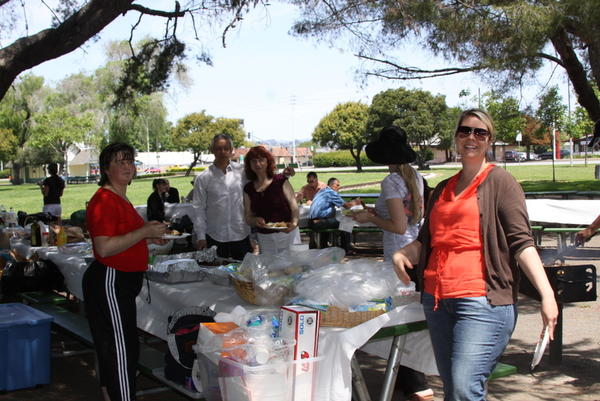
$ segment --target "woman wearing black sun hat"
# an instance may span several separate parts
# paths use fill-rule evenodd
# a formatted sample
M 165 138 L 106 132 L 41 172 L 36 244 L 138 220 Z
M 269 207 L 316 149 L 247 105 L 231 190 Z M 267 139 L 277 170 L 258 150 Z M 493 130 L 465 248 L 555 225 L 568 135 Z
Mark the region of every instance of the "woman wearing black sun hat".
M 395 251 L 403 247 L 416 239 L 421 225 L 424 207 L 423 200 L 424 182 L 423 177 L 409 164 L 415 161 L 416 154 L 407 142 L 407 135 L 402 128 L 391 126 L 383 129 L 376 140 L 368 144 L 365 150 L 368 158 L 372 161 L 379 164 L 388 165 L 390 173 L 381 183 L 381 194 L 376 203 L 375 208 L 354 214 L 353 218 L 359 222 L 370 222 L 383 229 L 384 260 L 390 262 Z M 410 401 L 424 401 L 433 399 L 433 392 L 427 384 L 424 374 L 407 367 L 400 365 L 396 385 Z

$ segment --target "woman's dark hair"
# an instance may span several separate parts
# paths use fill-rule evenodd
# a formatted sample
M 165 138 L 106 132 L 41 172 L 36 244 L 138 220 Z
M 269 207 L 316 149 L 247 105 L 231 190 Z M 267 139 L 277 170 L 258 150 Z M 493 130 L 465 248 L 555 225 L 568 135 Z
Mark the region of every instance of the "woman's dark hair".
M 256 146 L 251 148 L 246 155 L 244 161 L 244 170 L 247 178 L 251 181 L 257 180 L 257 176 L 251 168 L 250 162 L 255 159 L 264 158 L 267 160 L 267 166 L 266 170 L 268 178 L 272 178 L 274 175 L 276 166 L 274 158 L 268 150 L 262 146 Z
M 158 189 L 158 185 L 160 185 L 167 184 L 167 180 L 162 178 L 156 178 L 158 179 L 154 179 L 152 183 L 153 190 L 155 191 Z
M 53 162 L 51 163 L 49 163 L 47 167 L 48 173 L 51 175 L 56 175 L 58 172 L 58 167 L 57 163 Z
M 121 160 L 126 160 L 135 161 L 135 151 L 132 146 L 120 142 L 116 142 L 108 145 L 102 150 L 99 156 L 100 178 L 98 183 L 99 187 L 111 182 L 109 181 L 106 171 L 108 170 L 111 161 L 116 160 L 119 155 L 121 155 Z

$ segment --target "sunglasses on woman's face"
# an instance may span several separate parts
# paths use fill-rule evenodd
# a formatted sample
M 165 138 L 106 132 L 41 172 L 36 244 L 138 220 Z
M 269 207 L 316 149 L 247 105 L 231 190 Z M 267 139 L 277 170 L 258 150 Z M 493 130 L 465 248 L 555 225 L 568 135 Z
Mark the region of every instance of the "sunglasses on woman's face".
M 476 128 L 462 125 L 457 128 L 456 135 L 461 138 L 467 138 L 473 133 L 475 137 L 479 140 L 483 141 L 491 134 L 486 129 L 480 128 Z

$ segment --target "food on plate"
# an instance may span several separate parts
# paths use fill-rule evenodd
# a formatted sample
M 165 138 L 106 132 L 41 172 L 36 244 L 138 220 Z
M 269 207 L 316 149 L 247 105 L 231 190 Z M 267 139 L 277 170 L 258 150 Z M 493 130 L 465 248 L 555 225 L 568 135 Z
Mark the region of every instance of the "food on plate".
M 167 233 L 165 234 L 169 235 L 178 236 L 182 234 L 177 230 L 167 230 Z
M 352 216 L 354 214 L 354 210 L 348 209 L 342 209 L 342 214 L 346 216 Z
M 283 228 L 287 227 L 287 223 L 285 222 L 270 222 L 265 224 L 267 225 L 265 226 L 276 228 Z

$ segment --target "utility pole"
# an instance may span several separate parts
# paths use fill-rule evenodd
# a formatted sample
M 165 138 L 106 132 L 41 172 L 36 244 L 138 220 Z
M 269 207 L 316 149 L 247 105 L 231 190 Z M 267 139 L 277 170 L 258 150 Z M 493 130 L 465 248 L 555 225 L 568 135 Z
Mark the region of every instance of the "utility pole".
M 145 122 L 146 134 L 147 146 L 147 150 L 148 154 L 150 152 L 149 141 L 149 135 L 148 122 L 146 117 Z
M 292 142 L 292 163 L 297 163 L 296 157 L 295 136 L 295 123 L 294 119 L 295 115 L 295 107 L 297 99 L 295 95 L 292 95 L 290 99 L 291 109 L 291 122 L 292 128 L 291 126 Z
M 552 130 L 552 168 L 553 178 L 553 182 L 556 182 L 555 175 L 555 168 L 556 148 L 556 130 L 554 125 L 553 123 Z

